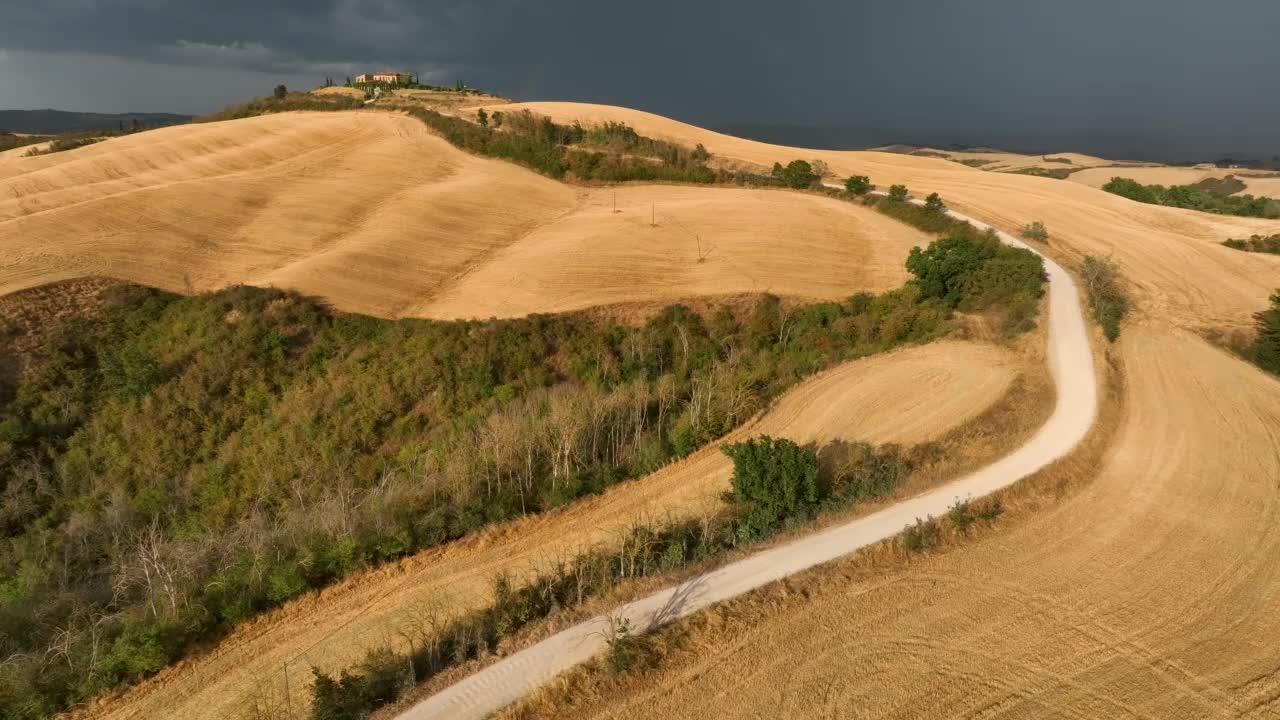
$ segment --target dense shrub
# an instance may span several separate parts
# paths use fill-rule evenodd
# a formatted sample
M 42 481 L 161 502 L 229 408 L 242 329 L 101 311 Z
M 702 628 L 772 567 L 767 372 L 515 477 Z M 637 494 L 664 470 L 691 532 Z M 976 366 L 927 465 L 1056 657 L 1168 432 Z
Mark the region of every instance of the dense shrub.
M 1023 227 L 1021 233 L 1024 238 L 1040 242 L 1048 242 L 1049 236 L 1046 227 L 1042 221 L 1035 221 Z
M 945 213 L 946 207 L 938 192 L 934 192 L 927 196 L 924 206 L 926 210 L 933 213 L 940 214 Z
M 890 187 L 888 191 L 888 199 L 897 202 L 902 202 L 908 199 L 908 190 L 905 185 L 895 184 Z
M 1118 269 L 1111 259 L 1087 255 L 1082 266 L 1081 271 L 1093 316 L 1101 326 L 1108 340 L 1114 342 L 1119 336 L 1121 323 L 1129 309 L 1129 300 L 1126 292 L 1120 282 Z
M 1280 289 L 1270 296 L 1270 308 L 1254 315 L 1257 337 L 1247 349 L 1245 354 L 1257 365 L 1270 372 L 1280 375 Z
M 283 98 L 274 94 L 269 97 L 256 98 L 245 103 L 227 108 L 217 113 L 195 118 L 191 122 L 216 122 L 254 117 L 270 113 L 300 111 L 338 111 L 358 109 L 363 105 L 362 100 L 344 95 L 317 95 L 307 92 L 287 92 Z
M 1038 298 L 1042 294 L 1044 277 L 1043 261 L 1031 251 L 1006 246 L 993 236 L 974 237 L 961 235 L 944 238 L 934 242 L 926 249 L 912 248 L 906 267 L 917 278 L 913 281 L 924 297 L 941 299 L 951 307 L 969 311 L 980 310 L 997 305 L 1008 305 L 1022 298 Z
M 722 451 L 733 460 L 734 469 L 731 481 L 732 489 L 727 497 L 739 516 L 739 531 L 744 538 L 752 540 L 762 537 L 792 518 L 806 518 L 819 505 L 817 453 L 812 449 L 801 447 L 788 439 L 776 439 L 765 436 L 722 446 Z
M 846 179 L 845 183 L 845 187 L 847 191 L 856 195 L 864 195 L 872 189 L 869 177 L 864 175 L 853 175 Z
M 923 206 L 912 203 L 893 201 L 875 196 L 867 196 L 863 202 L 875 208 L 881 213 L 908 224 L 928 233 L 953 236 L 962 235 L 977 237 L 982 234 L 967 222 L 956 219 L 944 213 L 933 212 Z
M 1121 177 L 1115 177 L 1103 186 L 1104 190 L 1138 202 L 1190 209 L 1219 214 L 1269 218 L 1280 218 L 1280 200 L 1250 195 L 1220 195 L 1217 186 L 1208 191 L 1191 185 L 1170 186 L 1156 185 L 1144 185 L 1134 180 Z
M 644 137 L 623 123 L 610 122 L 588 129 L 578 125 L 560 125 L 547 118 L 524 111 L 504 114 L 500 124 L 494 116 L 492 127 L 422 108 L 413 108 L 407 112 L 438 132 L 453 145 L 470 152 L 512 161 L 554 178 L 563 178 L 570 175 L 578 180 L 611 182 L 652 181 L 707 183 L 731 179 L 705 166 L 711 154 L 701 147 L 689 150 L 681 146 Z
M 1271 236 L 1254 235 L 1247 239 L 1230 239 L 1223 242 L 1226 247 L 1249 252 L 1280 254 L 1280 234 L 1270 235 Z
M 1247 190 L 1247 185 L 1233 175 L 1228 175 L 1223 178 L 1208 177 L 1190 186 L 1194 189 L 1221 196 L 1229 196 Z
M 1031 167 L 1026 167 L 1011 171 L 1014 174 L 1028 175 L 1038 177 L 1043 177 L 1060 180 L 1065 180 L 1074 172 L 1083 168 L 1053 168 Z

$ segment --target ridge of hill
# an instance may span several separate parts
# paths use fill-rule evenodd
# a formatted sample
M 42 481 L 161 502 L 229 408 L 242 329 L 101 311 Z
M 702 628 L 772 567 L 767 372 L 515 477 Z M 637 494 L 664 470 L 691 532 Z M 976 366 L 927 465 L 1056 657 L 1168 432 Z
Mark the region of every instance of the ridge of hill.
M 193 116 L 173 113 L 98 113 L 66 111 L 51 109 L 33 110 L 0 110 L 0 130 L 11 132 L 44 135 L 101 130 L 115 130 L 122 127 L 127 129 L 136 121 L 139 125 L 150 128 L 182 124 L 190 121 Z

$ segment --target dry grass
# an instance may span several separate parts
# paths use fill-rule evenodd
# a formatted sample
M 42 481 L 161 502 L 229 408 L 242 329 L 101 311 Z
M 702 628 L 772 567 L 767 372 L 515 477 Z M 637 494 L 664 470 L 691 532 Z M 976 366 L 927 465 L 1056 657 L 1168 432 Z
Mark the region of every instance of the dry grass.
M 284 114 L 162 129 L 0 168 L 0 233 L 8 242 L 0 261 L 0 293 L 72 277 L 99 274 L 180 292 L 211 289 L 235 283 L 288 287 L 325 298 L 342 309 L 384 316 L 470 317 L 511 316 L 629 302 L 765 291 L 824 300 L 897 286 L 904 278 L 903 257 L 927 236 L 858 206 L 812 195 L 776 191 L 668 186 L 627 187 L 614 191 L 573 188 L 503 162 L 473 157 L 448 145 L 413 118 L 378 112 Z M 699 264 L 699 242 L 708 252 Z
M 1013 230 L 1039 219 L 1054 231 L 1053 252 L 1071 266 L 1087 255 L 1111 256 L 1139 289 L 1140 310 L 1161 321 L 1191 328 L 1237 327 L 1249 324 L 1252 313 L 1265 306 L 1280 277 L 1280 256 L 1251 256 L 1220 246 L 1222 239 L 1280 232 L 1280 221 L 1221 216 L 1136 203 L 1079 183 L 974 169 L 949 160 L 872 151 L 833 151 L 783 147 L 724 135 L 649 113 L 611 106 L 551 102 L 515 104 L 512 109 L 527 108 L 565 122 L 599 123 L 607 120 L 624 121 L 643 134 L 688 145 L 703 143 L 716 159 L 766 167 L 798 158 L 823 160 L 837 178 L 862 173 L 882 188 L 901 182 L 919 196 L 938 191 L 949 207 L 994 226 Z M 1077 157 L 1058 152 L 1051 157 Z
M 1021 527 L 1046 510 L 1057 507 L 1086 488 L 1102 462 L 1122 416 L 1123 376 L 1114 357 L 1096 353 L 1102 388 L 1099 421 L 1074 453 L 1039 473 L 996 494 L 1005 510 L 994 523 L 973 525 L 962 534 L 944 518 L 942 545 L 924 554 L 909 553 L 898 538 L 875 545 L 835 562 L 791 577 L 673 623 L 645 638 L 653 660 L 648 668 L 617 676 L 594 664 L 579 669 L 496 716 L 498 720 L 540 720 L 544 718 L 646 718 L 672 711 L 662 696 L 677 691 L 682 697 L 697 684 L 706 697 L 699 710 L 711 717 L 881 717 L 859 691 L 877 684 L 880 670 L 844 662 L 838 650 L 821 650 L 821 660 L 803 657 L 812 647 L 790 651 L 780 648 L 795 625 L 809 623 L 838 642 L 848 626 L 864 630 L 893 616 L 880 613 L 873 617 L 845 616 L 840 604 L 910 582 L 912 573 L 929 573 L 931 566 L 959 552 L 976 552 L 992 538 Z M 953 434 L 997 435 L 1022 419 L 1016 400 L 1002 412 L 1000 404 Z M 787 688 L 782 680 L 759 683 L 765 677 L 796 679 L 788 664 L 802 667 L 812 675 Z M 760 694 L 771 693 L 783 702 L 750 707 Z M 748 685 L 764 686 L 740 702 L 734 695 Z M 673 717 L 695 717 L 694 712 L 676 712 Z M 761 636 L 768 638 L 766 647 L 757 645 Z M 739 677 L 716 684 L 736 672 Z
M 651 675 L 615 680 L 598 673 L 577 675 L 510 716 L 528 718 L 866 717 L 1265 718 L 1280 712 L 1280 659 L 1273 642 L 1280 634 L 1280 574 L 1273 559 L 1280 550 L 1280 384 L 1184 331 L 1133 327 L 1119 344 L 1120 367 L 1110 366 L 1111 390 L 1098 427 L 1073 458 L 1008 491 L 1000 531 L 945 555 L 907 561 L 890 548 L 804 576 L 707 614 L 659 636 L 658 645 L 670 659 Z
M 42 353 L 47 350 L 54 330 L 66 319 L 74 316 L 89 317 L 99 305 L 98 294 L 115 282 L 107 279 L 90 277 L 42 286 L 0 297 L 0 402 L 4 401 L 17 386 L 21 378 L 39 363 Z

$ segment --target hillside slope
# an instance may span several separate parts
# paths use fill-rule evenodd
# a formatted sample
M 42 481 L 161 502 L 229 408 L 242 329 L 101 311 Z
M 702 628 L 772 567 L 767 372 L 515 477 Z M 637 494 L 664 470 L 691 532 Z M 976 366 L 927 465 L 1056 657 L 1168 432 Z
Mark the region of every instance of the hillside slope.
M 951 208 L 1012 232 L 1035 220 L 1044 221 L 1052 236 L 1050 251 L 1069 264 L 1088 254 L 1111 256 L 1140 291 L 1143 309 L 1151 316 L 1192 327 L 1245 325 L 1252 313 L 1264 307 L 1280 276 L 1280 257 L 1265 257 L 1233 251 L 1218 244 L 1228 238 L 1280 232 L 1280 222 L 1205 214 L 1192 211 L 1139 204 L 1079 183 L 974 169 L 942 159 L 870 151 L 835 151 L 782 147 L 724 135 L 642 111 L 609 106 L 558 102 L 537 102 L 506 106 L 507 113 L 525 108 L 563 122 L 581 121 L 585 126 L 611 120 L 628 123 L 641 134 L 691 145 L 701 142 L 718 159 L 768 169 L 774 162 L 817 158 L 827 163 L 836 178 L 863 173 L 882 189 L 899 182 L 921 195 L 938 191 Z
M 307 596 L 234 632 L 215 651 L 172 668 L 88 713 L 89 717 L 118 719 L 168 716 L 198 719 L 231 717 L 247 708 L 255 696 L 275 697 L 289 688 L 296 708 L 306 706 L 310 666 L 334 673 L 361 660 L 367 649 L 403 642 L 396 629 L 429 606 L 453 613 L 489 602 L 495 573 L 509 572 L 517 582 L 540 566 L 594 543 L 611 541 L 640 519 L 697 517 L 719 504 L 733 468 L 717 443 L 645 477 L 559 511 L 506 524 L 391 566 L 361 574 L 319 594 Z M 847 363 L 812 378 L 782 397 L 767 413 L 719 442 L 768 432 L 803 442 L 845 438 L 877 442 L 917 443 L 935 439 L 978 415 L 1005 395 L 1020 372 L 1035 373 L 1016 354 L 992 346 L 961 342 L 941 342 Z
M 617 193 L 618 213 L 613 213 L 613 191 L 574 188 L 501 161 L 482 159 L 460 152 L 409 117 L 377 112 L 279 114 L 228 122 L 182 126 L 111 139 L 88 148 L 36 158 L 7 158 L 0 162 L 0 234 L 6 245 L 0 264 L 0 293 L 73 277 L 103 275 L 177 291 L 211 289 L 235 283 L 282 286 L 321 296 L 339 308 L 383 316 L 482 317 L 579 308 L 611 303 L 762 291 L 824 299 L 896 287 L 906 276 L 901 263 L 910 247 L 927 241 L 924 235 L 859 207 L 824 198 L 792 193 L 669 186 L 629 187 Z M 698 263 L 699 243 L 711 253 Z
M 727 630 L 724 617 L 690 640 L 691 656 L 622 694 L 557 709 L 557 718 L 689 719 L 701 718 L 828 717 L 833 708 L 858 707 L 857 717 L 876 718 L 1274 718 L 1280 710 L 1280 659 L 1274 648 L 1280 633 L 1280 571 L 1273 559 L 1280 550 L 1280 383 L 1185 333 L 1136 329 L 1122 343 L 1127 365 L 1126 418 L 1099 476 L 1083 493 L 1007 533 L 923 563 L 895 576 L 864 582 L 832 583 L 808 602 L 789 602 L 760 622 Z

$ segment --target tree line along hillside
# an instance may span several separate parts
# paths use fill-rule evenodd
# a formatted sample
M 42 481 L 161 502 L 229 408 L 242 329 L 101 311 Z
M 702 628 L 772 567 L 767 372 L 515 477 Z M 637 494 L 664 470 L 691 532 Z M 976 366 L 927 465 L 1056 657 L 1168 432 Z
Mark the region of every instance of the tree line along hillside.
M 975 235 L 924 250 L 910 263 L 919 280 L 881 296 L 858 294 L 843 302 L 791 307 L 770 295 L 739 311 L 723 307 L 700 314 L 682 306 L 670 306 L 639 327 L 608 323 L 581 314 L 483 322 L 391 321 L 334 312 L 317 301 L 285 291 L 241 287 L 187 298 L 125 284 L 102 291 L 92 318 L 67 320 L 0 410 L 0 658 L 0 716 L 20 718 L 46 717 L 103 690 L 144 677 L 256 613 L 357 570 L 463 536 L 483 525 L 555 507 L 680 458 L 740 424 L 799 379 L 835 363 L 945 334 L 954 308 L 1002 313 L 1041 292 L 1042 268 L 1032 255 Z
M 1236 195 L 1225 192 L 1237 189 L 1234 185 L 1213 182 L 1194 185 L 1145 185 L 1129 178 L 1114 177 L 1102 187 L 1106 191 L 1141 203 L 1191 209 L 1218 214 L 1267 218 L 1280 218 L 1280 200 L 1264 197 L 1256 197 L 1250 194 Z

